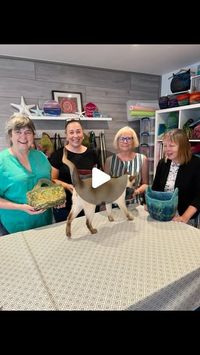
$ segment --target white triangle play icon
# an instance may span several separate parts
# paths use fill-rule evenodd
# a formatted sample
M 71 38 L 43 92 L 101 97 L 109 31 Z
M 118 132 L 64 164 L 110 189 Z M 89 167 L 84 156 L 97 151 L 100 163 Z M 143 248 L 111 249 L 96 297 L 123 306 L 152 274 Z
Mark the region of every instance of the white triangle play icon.
M 92 171 L 92 187 L 95 188 L 96 188 L 101 185 L 105 183 L 111 179 L 110 175 L 107 174 L 96 168 L 93 168 Z

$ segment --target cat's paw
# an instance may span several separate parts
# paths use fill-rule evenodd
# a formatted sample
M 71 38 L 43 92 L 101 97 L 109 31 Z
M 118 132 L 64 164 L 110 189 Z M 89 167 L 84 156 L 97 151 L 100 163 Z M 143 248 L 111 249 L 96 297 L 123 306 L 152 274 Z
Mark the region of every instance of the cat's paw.
M 91 231 L 92 234 L 96 234 L 98 232 L 97 229 L 93 228 Z
M 66 236 L 69 238 L 71 238 L 71 229 L 67 227 L 66 230 Z
M 130 214 L 128 214 L 127 217 L 128 220 L 134 220 L 134 216 Z

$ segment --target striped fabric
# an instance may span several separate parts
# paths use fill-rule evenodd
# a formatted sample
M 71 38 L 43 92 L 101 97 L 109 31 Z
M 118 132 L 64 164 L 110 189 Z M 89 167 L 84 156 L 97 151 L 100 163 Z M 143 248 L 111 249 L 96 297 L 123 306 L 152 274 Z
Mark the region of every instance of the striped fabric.
M 130 174 L 128 175 L 136 176 L 136 186 L 140 185 L 141 181 L 141 172 L 142 166 L 144 159 L 144 155 L 137 152 L 133 160 L 125 161 L 120 160 L 115 153 L 111 158 L 110 167 L 110 175 L 113 177 L 118 177 L 126 173 Z

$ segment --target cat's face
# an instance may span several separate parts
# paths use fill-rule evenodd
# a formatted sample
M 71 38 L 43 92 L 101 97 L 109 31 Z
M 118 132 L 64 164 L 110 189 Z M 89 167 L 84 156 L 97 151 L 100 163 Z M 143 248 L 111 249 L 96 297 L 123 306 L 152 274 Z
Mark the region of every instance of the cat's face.
M 135 188 L 135 182 L 136 180 L 135 176 L 129 175 L 128 176 L 127 183 L 127 187 L 131 188 Z

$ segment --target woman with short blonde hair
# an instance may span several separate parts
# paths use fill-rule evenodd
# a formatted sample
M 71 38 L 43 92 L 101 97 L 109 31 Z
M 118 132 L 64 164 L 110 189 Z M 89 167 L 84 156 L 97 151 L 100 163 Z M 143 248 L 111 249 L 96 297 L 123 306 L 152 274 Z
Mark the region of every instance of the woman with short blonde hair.
M 113 145 L 117 152 L 111 156 L 106 159 L 104 170 L 113 177 L 118 177 L 126 173 L 130 175 L 135 176 L 135 182 L 136 188 L 133 195 L 139 195 L 144 193 L 148 185 L 149 180 L 148 161 L 146 156 L 135 151 L 135 150 L 139 145 L 139 141 L 136 132 L 130 126 L 125 126 L 118 130 L 114 138 Z
M 132 137 L 132 145 L 133 149 L 139 146 L 139 141 L 135 131 L 130 127 L 128 126 L 126 126 L 124 127 L 120 129 L 119 129 L 114 138 L 113 145 L 116 150 L 119 148 L 119 143 L 118 145 L 119 141 L 118 143 L 120 137 L 123 136 L 124 133 L 129 132 L 131 137 Z

